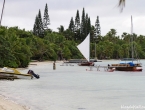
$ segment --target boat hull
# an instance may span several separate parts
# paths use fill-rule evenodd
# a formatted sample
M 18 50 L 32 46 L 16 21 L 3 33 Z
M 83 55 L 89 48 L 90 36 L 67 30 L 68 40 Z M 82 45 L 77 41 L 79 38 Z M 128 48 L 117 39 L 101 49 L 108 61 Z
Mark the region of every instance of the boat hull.
M 32 79 L 32 76 L 28 74 L 19 74 L 6 72 L 0 72 L 0 79 Z
M 114 68 L 108 68 L 107 70 L 108 72 L 112 72 L 116 69 Z
M 78 64 L 80 66 L 94 66 L 94 63 L 92 62 L 83 62 Z
M 142 71 L 142 68 L 140 67 L 116 67 L 116 70 L 121 71 Z

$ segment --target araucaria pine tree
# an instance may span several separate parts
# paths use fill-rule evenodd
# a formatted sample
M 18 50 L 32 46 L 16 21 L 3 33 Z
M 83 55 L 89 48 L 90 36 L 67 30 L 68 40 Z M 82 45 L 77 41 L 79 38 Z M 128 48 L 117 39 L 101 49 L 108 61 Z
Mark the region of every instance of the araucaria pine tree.
M 44 30 L 42 20 L 41 13 L 40 9 L 38 13 L 38 14 L 35 19 L 35 22 L 33 30 L 34 35 L 36 35 L 40 37 L 41 38 L 45 37 L 44 36 Z
M 50 19 L 48 13 L 48 8 L 47 4 L 46 4 L 44 12 L 43 21 L 43 26 L 44 30 L 48 30 L 48 25 L 50 25 Z
M 94 29 L 95 38 L 97 38 L 100 34 L 101 36 L 101 29 L 99 20 L 99 16 L 98 15 L 95 23 L 95 31 Z
M 77 10 L 75 21 L 75 29 L 76 27 L 75 31 L 78 31 L 76 30 L 80 29 L 80 20 L 79 11 Z
M 76 40 L 80 40 L 81 39 L 80 34 L 80 19 L 79 12 L 78 9 L 76 14 L 75 21 L 75 32 L 74 39 Z
M 90 33 L 91 29 L 91 22 L 89 16 L 88 18 L 88 14 L 86 14 L 86 20 L 85 18 L 86 22 L 85 20 L 86 28 L 85 26 L 86 30 L 86 35 L 88 35 Z
M 38 32 L 38 16 L 36 16 L 34 25 L 33 30 L 33 34 L 37 36 L 39 35 Z
M 85 12 L 84 7 L 82 13 L 81 26 L 81 40 L 84 40 L 87 34 L 86 33 L 86 23 Z
M 74 32 L 75 28 L 73 17 L 72 17 L 70 21 L 69 28 L 70 31 L 73 32 Z

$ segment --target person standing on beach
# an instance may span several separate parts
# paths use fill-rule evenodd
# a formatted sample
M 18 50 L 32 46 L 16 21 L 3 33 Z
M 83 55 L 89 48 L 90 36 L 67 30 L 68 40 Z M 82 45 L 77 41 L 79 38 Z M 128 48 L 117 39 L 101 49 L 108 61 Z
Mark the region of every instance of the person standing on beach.
M 53 70 L 57 69 L 56 68 L 55 62 L 54 60 L 53 66 Z

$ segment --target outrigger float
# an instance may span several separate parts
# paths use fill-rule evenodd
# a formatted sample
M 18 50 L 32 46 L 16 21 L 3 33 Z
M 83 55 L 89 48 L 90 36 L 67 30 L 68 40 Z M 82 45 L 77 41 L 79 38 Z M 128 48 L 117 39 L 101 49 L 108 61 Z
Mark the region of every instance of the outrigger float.
M 94 65 L 96 66 L 88 66 L 91 68 L 88 70 L 87 68 L 86 71 L 92 71 L 93 71 L 94 67 L 97 71 L 100 71 L 100 67 L 101 68 L 105 69 L 103 70 L 107 72 L 111 72 L 115 71 L 116 68 L 108 68 L 108 66 L 102 66 L 98 65 L 100 66 Z

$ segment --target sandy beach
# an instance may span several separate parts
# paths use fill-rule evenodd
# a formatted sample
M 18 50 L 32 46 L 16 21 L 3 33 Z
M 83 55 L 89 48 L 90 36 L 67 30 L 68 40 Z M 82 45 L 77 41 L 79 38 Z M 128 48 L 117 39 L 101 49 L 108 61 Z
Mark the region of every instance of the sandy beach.
M 80 67 L 76 64 L 70 65 L 63 65 L 63 61 L 56 61 L 56 70 L 53 69 L 53 61 L 46 61 L 42 62 L 31 62 L 28 68 L 17 68 L 23 73 L 27 73 L 28 69 L 34 70 L 35 73 L 40 75 L 40 79 L 27 80 L 3 81 L 3 79 L 0 83 L 1 90 L 0 91 L 0 110 L 76 110 L 81 109 L 92 110 L 96 110 L 96 108 L 100 110 L 116 110 L 120 109 L 125 106 L 125 107 L 130 105 L 132 106 L 136 106 L 140 105 L 144 107 L 144 102 L 145 90 L 143 86 L 145 82 L 145 76 L 144 72 L 119 72 L 121 71 L 108 72 L 104 71 L 104 68 L 101 68 L 100 71 L 96 71 L 96 68 L 93 69 L 93 71 L 86 71 L 90 67 Z M 101 62 L 97 62 L 96 65 L 106 65 L 119 62 L 116 60 L 104 60 Z M 144 60 L 143 65 L 145 64 Z
M 30 110 L 28 109 L 24 106 L 22 106 L 16 103 L 9 100 L 3 96 L 0 96 L 0 110 Z
M 0 110 L 31 110 L 25 106 L 23 106 L 12 101 L 5 97 L 0 95 Z M 53 63 L 53 61 L 47 61 L 43 62 L 30 62 L 30 66 L 31 65 L 35 64 L 33 65 L 39 65 L 47 63 Z M 63 61 L 58 62 L 60 61 L 55 62 L 58 63 L 62 62 Z M 20 70 L 22 69 L 21 67 Z

